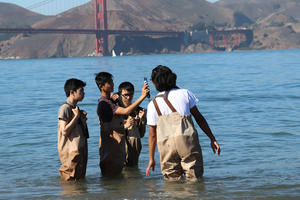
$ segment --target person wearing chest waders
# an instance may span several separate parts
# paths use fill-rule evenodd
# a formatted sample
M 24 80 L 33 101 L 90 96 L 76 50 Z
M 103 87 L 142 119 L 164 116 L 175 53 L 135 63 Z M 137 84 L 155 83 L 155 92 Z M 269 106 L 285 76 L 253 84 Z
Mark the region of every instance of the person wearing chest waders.
M 64 88 L 67 98 L 66 102 L 63 104 L 61 106 L 58 113 L 58 140 L 57 144 L 58 148 L 58 152 L 61 163 L 61 167 L 59 168 L 59 172 L 62 180 L 67 181 L 74 180 L 78 180 L 84 178 L 86 174 L 87 161 L 88 157 L 88 145 L 87 140 L 89 137 L 88 129 L 86 121 L 87 120 L 86 116 L 87 114 L 84 110 L 80 110 L 77 103 L 83 100 L 85 95 L 84 90 L 86 83 L 80 80 L 72 78 L 66 81 Z
M 125 164 L 126 156 L 124 120 L 122 116 L 124 115 L 128 115 L 134 111 L 138 106 L 146 97 L 149 92 L 148 84 L 144 84 L 142 88 L 142 93 L 140 97 L 133 103 L 129 106 L 125 108 L 118 106 L 111 96 L 111 94 L 114 90 L 113 76 L 107 72 L 99 72 L 95 78 L 96 83 L 101 93 L 101 97 L 98 102 L 97 112 L 100 123 L 100 137 L 99 141 L 100 167 L 102 175 L 111 177 L 116 176 L 120 174 Z
M 130 166 L 130 167 L 138 165 L 139 157 L 142 147 L 141 138 L 143 138 L 145 133 L 146 127 L 146 114 L 145 116 L 146 111 L 141 107 L 137 107 L 131 114 L 127 116 L 123 116 L 124 121 L 126 148 L 126 166 Z M 134 94 L 134 87 L 132 83 L 128 82 L 124 82 L 119 85 L 118 90 L 119 99 L 118 97 L 118 103 L 120 106 L 125 108 L 131 105 Z
M 192 119 L 192 115 L 197 123 L 205 134 L 210 138 L 211 143 L 211 147 L 214 153 L 220 154 L 220 147 L 207 123 L 205 119 L 199 111 L 196 105 L 198 100 L 193 93 L 186 89 L 181 89 L 176 86 L 177 75 L 165 66 L 160 65 L 152 70 L 151 80 L 155 87 L 159 92 L 157 96 L 148 104 L 147 115 L 147 123 L 149 127 L 149 162 L 146 171 L 146 175 L 150 176 L 151 167 L 153 171 L 155 167 L 155 162 L 154 158 L 156 145 L 157 144 L 160 157 L 161 170 L 165 180 L 180 180 L 184 179 L 193 181 L 197 180 L 203 176 L 203 162 L 201 146 L 200 145 L 197 131 L 194 126 Z

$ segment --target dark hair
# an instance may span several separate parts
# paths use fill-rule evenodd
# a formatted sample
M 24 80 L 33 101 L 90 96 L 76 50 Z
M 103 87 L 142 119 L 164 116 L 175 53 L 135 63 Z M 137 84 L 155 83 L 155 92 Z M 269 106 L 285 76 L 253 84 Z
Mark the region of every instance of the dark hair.
M 105 85 L 105 83 L 109 82 L 114 79 L 113 78 L 112 74 L 111 74 L 107 72 L 99 72 L 98 74 L 94 74 L 96 75 L 95 80 L 96 83 L 99 89 L 101 88 L 99 87 Z
M 121 94 L 122 90 L 126 90 L 133 93 L 134 91 L 134 85 L 132 83 L 128 82 L 123 82 L 119 85 L 118 90 L 119 94 Z
M 157 67 L 152 70 L 151 79 L 154 84 L 156 88 L 159 92 L 166 91 L 168 91 L 174 88 L 178 88 L 176 85 L 176 83 L 177 75 L 170 70 L 167 66 L 159 65 Z
M 86 83 L 80 80 L 73 78 L 69 79 L 65 82 L 64 88 L 66 96 L 68 97 L 70 96 L 70 92 L 71 90 L 75 91 L 80 88 L 82 88 L 86 86 Z

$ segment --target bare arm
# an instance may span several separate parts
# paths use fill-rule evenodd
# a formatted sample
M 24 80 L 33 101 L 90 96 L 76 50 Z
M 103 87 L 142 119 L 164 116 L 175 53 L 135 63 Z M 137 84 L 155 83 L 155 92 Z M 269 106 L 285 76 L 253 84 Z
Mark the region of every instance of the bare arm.
M 77 105 L 75 109 L 72 109 L 74 115 L 71 121 L 68 124 L 66 121 L 60 120 L 60 129 L 63 135 L 65 136 L 69 136 L 72 131 L 74 128 L 80 116 L 80 112 L 78 107 Z
M 148 93 L 149 93 L 150 90 L 148 89 L 148 85 L 149 84 L 145 83 L 142 89 L 142 93 L 140 97 L 132 104 L 129 106 L 125 108 L 121 107 L 118 107 L 116 111 L 115 110 L 115 114 L 122 115 L 128 115 L 146 98 Z
M 155 151 L 157 140 L 156 130 L 156 126 L 149 126 L 149 160 L 148 165 L 146 171 L 146 176 L 148 176 L 150 175 L 150 171 L 151 167 L 153 172 L 155 168 L 155 161 L 154 157 L 155 155 Z
M 194 117 L 197 123 L 204 133 L 210 138 L 211 142 L 211 146 L 214 153 L 217 152 L 218 155 L 220 155 L 220 149 L 219 145 L 214 136 L 206 120 L 203 116 L 199 111 L 197 107 L 198 106 L 194 106 L 190 111 L 191 113 Z

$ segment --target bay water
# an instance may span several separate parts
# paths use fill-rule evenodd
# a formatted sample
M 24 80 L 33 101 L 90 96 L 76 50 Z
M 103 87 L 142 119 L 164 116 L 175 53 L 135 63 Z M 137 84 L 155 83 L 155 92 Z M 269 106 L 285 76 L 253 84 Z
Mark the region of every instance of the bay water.
M 300 199 L 300 50 L 274 50 L 270 51 L 253 51 L 205 53 L 109 57 L 67 58 L 14 60 L 0 60 L 0 199 Z M 203 179 L 196 183 L 178 182 L 164 182 L 160 170 L 158 153 L 156 152 L 156 168 L 149 177 L 144 176 L 148 160 L 148 133 L 142 140 L 143 146 L 138 168 L 124 168 L 121 177 L 111 179 L 102 177 L 100 173 L 98 148 L 99 134 L 99 124 L 96 112 L 97 103 L 100 93 L 94 81 L 95 73 L 106 71 L 114 74 L 115 90 L 122 81 L 131 81 L 135 86 L 135 100 L 140 94 L 144 76 L 150 79 L 151 69 L 160 64 L 169 66 L 178 76 L 177 81 L 179 87 L 188 89 L 194 93 L 199 100 L 197 107 L 207 120 L 221 147 L 221 156 L 214 155 L 210 147 L 210 141 L 197 126 L 203 153 L 205 170 Z M 77 78 L 86 81 L 85 98 L 78 106 L 88 112 L 88 124 L 90 133 L 88 167 L 85 181 L 66 183 L 61 182 L 58 170 L 60 166 L 57 150 L 57 114 L 59 106 L 66 100 L 63 88 L 65 81 L 70 78 Z M 150 83 L 151 98 L 157 93 Z M 141 106 L 146 107 L 149 102 L 145 100 Z

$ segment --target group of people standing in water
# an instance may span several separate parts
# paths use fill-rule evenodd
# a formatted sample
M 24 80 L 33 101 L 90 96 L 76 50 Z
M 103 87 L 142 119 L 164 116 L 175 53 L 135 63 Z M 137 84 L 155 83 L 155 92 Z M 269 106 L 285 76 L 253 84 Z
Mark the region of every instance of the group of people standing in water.
M 193 93 L 186 89 L 179 88 L 176 84 L 177 76 L 171 69 L 165 66 L 159 65 L 152 70 L 151 81 L 156 89 L 159 93 L 155 96 L 149 104 L 146 110 L 138 106 L 147 97 L 150 91 L 146 82 L 143 86 L 140 97 L 133 103 L 134 87 L 131 82 L 124 82 L 119 85 L 117 93 L 113 94 L 114 88 L 113 76 L 107 72 L 101 72 L 96 74 L 95 81 L 101 93 L 97 108 L 97 112 L 100 124 L 100 137 L 99 142 L 100 168 L 103 176 L 112 177 L 121 174 L 122 170 L 125 166 L 137 166 L 142 146 L 141 139 L 145 134 L 147 123 L 149 132 L 149 162 L 146 171 L 146 175 L 149 176 L 151 171 L 155 169 L 155 150 L 157 145 L 160 156 L 161 170 L 165 180 L 197 180 L 203 176 L 203 163 L 202 152 L 198 137 L 197 131 L 193 123 L 192 116 L 203 132 L 210 138 L 212 151 L 220 156 L 220 147 L 206 121 L 196 106 L 198 100 Z M 72 78 L 66 81 L 64 88 L 67 98 L 66 102 L 61 105 L 58 114 L 58 151 L 61 164 L 59 170 L 62 180 L 77 180 L 85 177 L 87 164 L 88 152 L 88 145 L 87 140 L 89 136 L 86 120 L 87 112 L 78 108 L 77 103 L 83 100 L 85 83 L 80 80 Z

